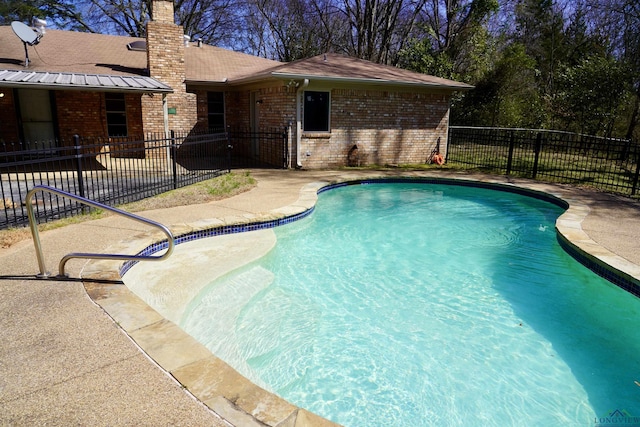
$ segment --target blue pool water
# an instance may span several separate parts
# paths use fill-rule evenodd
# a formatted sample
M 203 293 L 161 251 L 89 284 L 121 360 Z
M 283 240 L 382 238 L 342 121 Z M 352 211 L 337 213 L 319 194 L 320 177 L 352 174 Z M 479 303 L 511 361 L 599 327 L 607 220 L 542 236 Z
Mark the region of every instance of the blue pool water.
M 511 193 L 456 185 L 416 184 L 378 184 L 341 187 L 321 194 L 312 216 L 276 229 L 277 245 L 267 256 L 210 284 L 190 305 L 180 326 L 248 378 L 297 405 L 346 426 L 591 426 L 615 409 L 640 416 L 640 388 L 633 381 L 640 378 L 640 301 L 592 273 L 565 253 L 557 243 L 554 224 L 562 209 L 548 202 Z

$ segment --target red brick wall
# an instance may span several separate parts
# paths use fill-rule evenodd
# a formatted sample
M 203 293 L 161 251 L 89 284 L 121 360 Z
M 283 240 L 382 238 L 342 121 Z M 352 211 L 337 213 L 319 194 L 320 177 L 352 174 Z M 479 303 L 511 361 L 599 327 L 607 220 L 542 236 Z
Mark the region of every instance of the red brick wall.
M 73 91 L 55 91 L 55 99 L 56 111 L 58 122 L 58 129 L 60 138 L 68 145 L 75 134 L 85 137 L 90 137 L 107 136 L 104 96 L 100 93 L 95 92 Z
M 353 146 L 357 144 L 360 164 L 393 164 L 424 163 L 440 138 L 441 154 L 446 155 L 447 132 L 449 108 L 449 96 L 441 94 L 409 93 L 371 90 L 333 89 L 331 93 L 330 133 L 302 133 L 299 159 L 305 168 L 316 168 L 344 166 L 348 164 L 348 153 Z M 91 137 L 107 135 L 104 93 L 80 91 L 54 91 L 59 135 L 64 141 L 70 141 L 74 134 Z M 295 131 L 296 109 L 296 89 L 283 86 L 273 86 L 255 90 L 255 100 L 262 101 L 255 106 L 260 129 L 285 128 L 291 121 Z M 251 121 L 251 91 L 225 92 L 225 107 L 227 126 L 249 128 Z M 143 115 L 145 100 L 159 100 L 161 95 L 126 94 L 128 132 L 131 137 L 142 136 L 149 128 L 143 126 Z M 0 98 L 0 137 L 6 141 L 15 141 L 19 138 L 12 91 L 7 90 L 4 97 Z M 188 121 L 187 131 L 196 126 L 207 128 L 207 91 L 200 89 L 189 95 L 194 98 L 192 116 Z M 292 161 L 296 162 L 295 132 L 292 136 Z M 161 101 L 155 112 L 162 118 Z
M 225 119 L 227 126 L 234 128 L 243 128 L 248 129 L 250 126 L 250 92 L 246 91 L 241 92 L 225 92 Z
M 73 135 L 79 135 L 83 137 L 108 137 L 104 93 L 100 92 L 76 91 L 53 91 L 56 110 L 54 114 L 57 120 L 58 136 L 64 145 L 72 144 Z M 13 97 L 13 91 L 6 89 L 4 97 L 0 98 L 0 139 L 13 142 L 19 140 L 17 114 Z M 125 96 L 128 136 L 135 138 L 141 138 L 143 134 L 140 94 L 129 93 Z
M 141 94 L 135 94 L 125 94 L 125 98 L 127 119 L 127 129 L 129 137 L 138 138 L 142 139 L 144 134 L 144 130 L 142 117 Z
M 59 135 L 67 143 L 75 134 L 85 137 L 108 137 L 104 93 L 98 92 L 74 91 L 55 91 L 55 98 Z M 143 133 L 140 94 L 125 94 L 125 101 L 127 117 L 127 131 L 129 137 L 142 137 Z
M 315 168 L 345 166 L 348 164 L 348 154 L 353 146 L 357 145 L 360 164 L 397 164 L 424 163 L 440 139 L 441 154 L 446 154 L 447 133 L 449 110 L 449 96 L 442 94 L 345 89 L 333 89 L 331 92 L 330 133 L 302 132 L 300 152 L 302 166 L 311 169 Z
M 440 139 L 441 154 L 446 154 L 447 133 L 450 95 L 441 94 L 347 89 L 332 89 L 331 94 L 331 115 L 330 120 L 331 132 L 303 132 L 301 137 L 300 160 L 304 168 L 340 167 L 348 165 L 348 153 L 354 145 L 358 145 L 358 157 L 361 165 L 372 164 L 384 165 L 391 164 L 425 163 Z M 261 101 L 256 106 L 260 130 L 283 128 L 291 121 L 295 132 L 296 116 L 296 87 L 274 86 L 255 90 L 255 101 Z M 251 91 L 225 92 L 225 104 L 227 125 L 248 128 L 251 122 L 250 109 Z M 292 133 L 292 162 L 296 161 L 295 133 Z
M 226 126 L 248 129 L 250 125 L 249 104 L 249 92 L 236 92 L 226 91 L 224 94 L 225 116 L 225 122 Z M 189 90 L 197 95 L 197 123 L 195 129 L 204 130 L 208 130 L 208 97 L 207 93 L 210 91 L 221 91 L 218 89 L 213 89 L 209 90 L 203 89 Z
M 197 100 L 197 120 L 196 124 L 194 128 L 196 130 L 206 131 L 208 128 L 208 99 L 207 90 L 193 90 L 192 93 L 196 94 Z
M 225 93 L 225 110 L 227 125 L 233 127 L 249 128 L 251 125 L 251 94 L 254 93 L 256 104 L 253 105 L 254 114 L 257 114 L 259 129 L 264 130 L 276 128 L 281 129 L 288 125 L 290 121 L 295 121 L 295 89 L 289 89 L 285 86 L 272 86 L 251 91 L 229 92 Z
M 184 32 L 183 27 L 173 24 L 173 1 L 154 1 L 153 5 L 154 13 L 153 19 L 147 23 L 147 58 L 150 77 L 165 83 L 173 89 L 173 93 L 166 95 L 167 105 L 169 109 L 174 109 L 176 113 L 168 115 L 168 129 L 184 132 L 190 131 L 198 124 L 198 108 L 196 94 L 187 92 L 185 80 L 186 76 L 184 53 Z M 152 96 L 145 95 L 142 99 L 142 109 L 145 133 L 164 133 L 164 121 L 162 95 L 156 94 Z
M 257 109 L 259 128 L 276 128 L 281 129 L 286 126 L 290 121 L 295 123 L 296 117 L 295 98 L 296 100 L 295 87 L 290 89 L 285 86 L 276 86 L 262 89 L 256 92 L 256 100 L 260 102 L 256 105 Z

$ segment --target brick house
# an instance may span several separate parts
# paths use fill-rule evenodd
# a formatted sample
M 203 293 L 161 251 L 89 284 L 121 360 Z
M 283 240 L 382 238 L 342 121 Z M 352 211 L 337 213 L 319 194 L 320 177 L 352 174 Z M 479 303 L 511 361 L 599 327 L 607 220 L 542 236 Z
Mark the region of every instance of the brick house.
M 0 142 L 43 140 L 65 145 L 74 134 L 91 137 L 130 137 L 143 139 L 146 134 L 241 127 L 257 131 L 270 128 L 290 129 L 290 167 L 316 168 L 342 166 L 355 161 L 361 164 L 424 163 L 439 143 L 440 152 L 446 152 L 450 100 L 453 92 L 471 89 L 469 85 L 331 53 L 290 63 L 283 63 L 227 50 L 187 40 L 181 27 L 174 24 L 173 0 L 154 0 L 146 39 L 55 30 L 48 30 L 37 45 L 25 46 L 9 25 L 0 27 Z

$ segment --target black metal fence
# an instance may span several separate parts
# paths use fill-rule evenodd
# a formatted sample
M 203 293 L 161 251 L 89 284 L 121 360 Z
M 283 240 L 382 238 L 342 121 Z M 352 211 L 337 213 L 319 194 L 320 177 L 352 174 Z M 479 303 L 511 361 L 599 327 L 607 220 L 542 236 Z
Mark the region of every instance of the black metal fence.
M 109 205 L 124 204 L 217 176 L 234 168 L 261 167 L 287 168 L 289 161 L 288 132 L 286 128 L 257 132 L 230 128 L 223 132 L 172 134 L 171 138 L 151 136 L 143 140 L 108 138 L 76 138 L 72 141 L 61 141 L 27 144 L 0 143 L 0 228 L 26 225 L 28 221 L 25 201 L 27 192 L 36 185 L 47 185 Z M 640 145 L 637 141 L 603 138 L 557 131 L 521 129 L 450 127 L 447 160 L 449 164 L 546 181 L 584 185 L 637 198 L 640 173 Z M 66 199 L 47 196 L 38 198 L 34 210 L 40 222 L 76 214 L 87 208 Z
M 597 137 L 558 131 L 519 129 L 456 127 L 450 127 L 447 157 L 448 164 L 466 166 L 500 173 L 553 182 L 590 186 L 604 191 L 637 197 L 640 168 L 640 145 L 637 141 Z
M 287 155 L 287 132 L 282 130 L 254 133 L 230 129 L 226 132 L 208 133 L 172 133 L 171 138 L 150 135 L 146 139 L 114 138 L 86 138 L 76 137 L 71 141 L 50 141 L 27 144 L 0 143 L 0 229 L 29 224 L 25 202 L 28 191 L 36 185 L 47 185 L 111 206 L 132 202 L 214 177 L 227 172 L 234 168 L 257 167 L 286 167 Z M 34 211 L 39 221 L 47 221 L 77 214 L 88 208 L 69 200 L 52 195 L 35 198 Z
M 289 132 L 287 128 L 278 128 L 256 132 L 245 129 L 233 128 L 227 128 L 233 156 L 232 158 L 233 162 L 232 167 L 265 167 L 288 168 L 289 164 L 289 147 L 288 142 Z

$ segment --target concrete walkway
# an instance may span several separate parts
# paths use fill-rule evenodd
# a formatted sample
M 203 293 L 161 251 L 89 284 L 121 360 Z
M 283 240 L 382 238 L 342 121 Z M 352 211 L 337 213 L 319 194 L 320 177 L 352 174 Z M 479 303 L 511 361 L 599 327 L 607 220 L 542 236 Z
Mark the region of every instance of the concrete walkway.
M 216 426 L 241 425 L 323 425 L 321 420 L 302 417 L 281 422 L 246 420 L 226 416 L 227 422 L 198 400 L 170 375 L 156 364 L 95 301 L 100 290 L 100 281 L 87 288 L 79 279 L 87 262 L 74 259 L 67 264 L 68 280 L 35 280 L 38 269 L 33 244 L 29 239 L 0 252 L 0 425 L 154 425 Z M 555 194 L 582 208 L 575 218 L 566 223 L 569 230 L 576 228 L 588 245 L 605 254 L 607 259 L 629 270 L 631 277 L 640 278 L 640 204 L 612 195 L 560 186 L 494 176 L 472 175 L 433 170 L 428 172 L 317 171 L 274 171 L 256 170 L 251 172 L 259 183 L 253 190 L 231 198 L 211 203 L 138 213 L 167 225 L 177 234 L 196 225 L 215 224 L 217 219 L 229 222 L 273 217 L 300 201 L 301 188 L 310 183 L 393 175 L 439 176 L 481 180 L 523 186 Z M 42 233 L 41 237 L 48 269 L 56 275 L 58 261 L 69 252 L 107 252 L 111 246 L 140 244 L 135 236 L 147 233 L 149 228 L 120 217 L 112 216 Z

